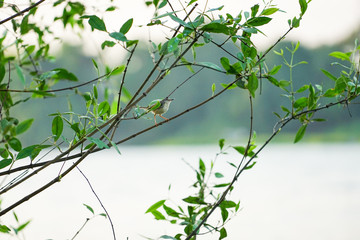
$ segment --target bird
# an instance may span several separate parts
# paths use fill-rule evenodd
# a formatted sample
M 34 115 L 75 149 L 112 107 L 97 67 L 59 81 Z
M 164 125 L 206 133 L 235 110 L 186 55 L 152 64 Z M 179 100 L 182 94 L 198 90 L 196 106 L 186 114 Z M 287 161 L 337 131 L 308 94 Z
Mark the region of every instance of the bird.
M 156 115 L 158 115 L 165 120 L 167 121 L 169 120 L 161 115 L 165 113 L 168 111 L 170 104 L 174 99 L 171 99 L 167 97 L 163 99 L 156 99 L 150 102 L 151 103 L 147 106 L 149 107 L 141 107 L 139 108 L 144 109 L 148 111 L 148 112 L 152 112 L 154 115 L 155 126 L 156 125 L 157 125 L 156 119 Z

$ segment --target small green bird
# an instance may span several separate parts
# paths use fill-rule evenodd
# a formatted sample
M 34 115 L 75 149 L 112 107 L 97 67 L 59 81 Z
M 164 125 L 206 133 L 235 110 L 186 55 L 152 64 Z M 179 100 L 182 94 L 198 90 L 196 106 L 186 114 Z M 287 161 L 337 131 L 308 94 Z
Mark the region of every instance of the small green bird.
M 170 104 L 174 99 L 172 99 L 165 97 L 167 98 L 162 99 L 158 99 L 151 101 L 148 107 L 139 107 L 146 110 L 150 112 L 151 111 L 154 115 L 154 119 L 156 126 L 157 124 L 156 119 L 156 115 L 158 115 L 166 121 L 169 120 L 161 115 L 165 113 L 168 111 Z

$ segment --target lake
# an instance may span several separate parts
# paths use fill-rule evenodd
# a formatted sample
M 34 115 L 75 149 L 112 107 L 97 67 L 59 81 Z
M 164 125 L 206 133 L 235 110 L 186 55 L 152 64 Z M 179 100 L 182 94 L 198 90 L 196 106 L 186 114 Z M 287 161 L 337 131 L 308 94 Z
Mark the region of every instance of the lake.
M 229 240 L 236 239 L 259 240 L 303 239 L 350 240 L 360 239 L 360 143 L 350 143 L 348 144 L 299 144 L 293 145 L 271 144 L 260 154 L 256 164 L 252 169 L 245 171 L 236 184 L 235 189 L 228 200 L 241 201 L 241 210 L 226 226 Z M 154 203 L 163 199 L 171 199 L 168 204 L 174 208 L 171 201 L 181 203 L 181 199 L 194 192 L 190 187 L 195 180 L 195 174 L 185 161 L 194 167 L 198 166 L 200 156 L 208 167 L 218 150 L 218 146 L 126 146 L 120 148 L 121 156 L 113 150 L 95 154 L 79 166 L 91 183 L 110 215 L 115 227 L 118 240 L 145 239 L 141 236 L 156 238 L 165 234 L 171 235 L 183 230 L 177 226 L 154 220 L 152 215 L 143 213 Z M 76 170 L 51 188 L 30 200 L 15 210 L 21 222 L 32 220 L 25 233 L 26 239 L 71 239 L 77 231 L 91 214 L 82 204 L 90 205 L 97 214 L 103 211 L 83 176 Z M 80 240 L 97 239 L 112 239 L 110 224 L 105 218 L 99 216 L 90 220 L 76 239 Z M 58 172 L 62 164 L 58 164 L 14 192 L 4 195 L 3 208 L 12 200 L 40 186 L 44 179 Z M 214 169 L 224 174 L 229 180 L 235 170 L 226 161 L 240 161 L 240 155 L 229 149 L 228 154 L 219 156 Z M 201 236 L 196 239 L 218 239 L 218 234 Z M 1 221 L 14 223 L 12 214 L 7 214 Z M 217 211 L 214 220 L 222 218 Z M 68 167 L 70 162 L 63 167 Z

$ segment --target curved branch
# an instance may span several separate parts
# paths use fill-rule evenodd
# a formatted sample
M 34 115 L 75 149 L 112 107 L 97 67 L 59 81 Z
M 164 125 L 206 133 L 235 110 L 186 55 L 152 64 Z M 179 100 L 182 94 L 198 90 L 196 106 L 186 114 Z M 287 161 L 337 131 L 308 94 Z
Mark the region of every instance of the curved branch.
M 51 90 L 42 91 L 36 90 L 27 90 L 9 89 L 0 89 L 0 92 L 9 92 L 26 93 L 30 93 L 43 92 L 48 93 L 59 92 L 68 90 L 72 90 L 76 88 L 81 87 L 96 81 L 100 80 L 105 77 L 109 76 L 116 68 L 113 71 L 105 74 L 89 81 L 76 85 L 69 87 L 57 89 Z

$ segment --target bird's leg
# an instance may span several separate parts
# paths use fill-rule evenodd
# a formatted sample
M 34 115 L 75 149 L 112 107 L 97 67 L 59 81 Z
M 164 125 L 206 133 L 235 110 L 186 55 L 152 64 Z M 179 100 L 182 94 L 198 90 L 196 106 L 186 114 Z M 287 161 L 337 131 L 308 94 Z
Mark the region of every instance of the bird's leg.
M 166 118 L 161 115 L 159 115 L 160 117 L 167 121 L 170 120 Z
M 154 114 L 154 120 L 156 127 L 157 125 L 156 118 L 156 114 Z

